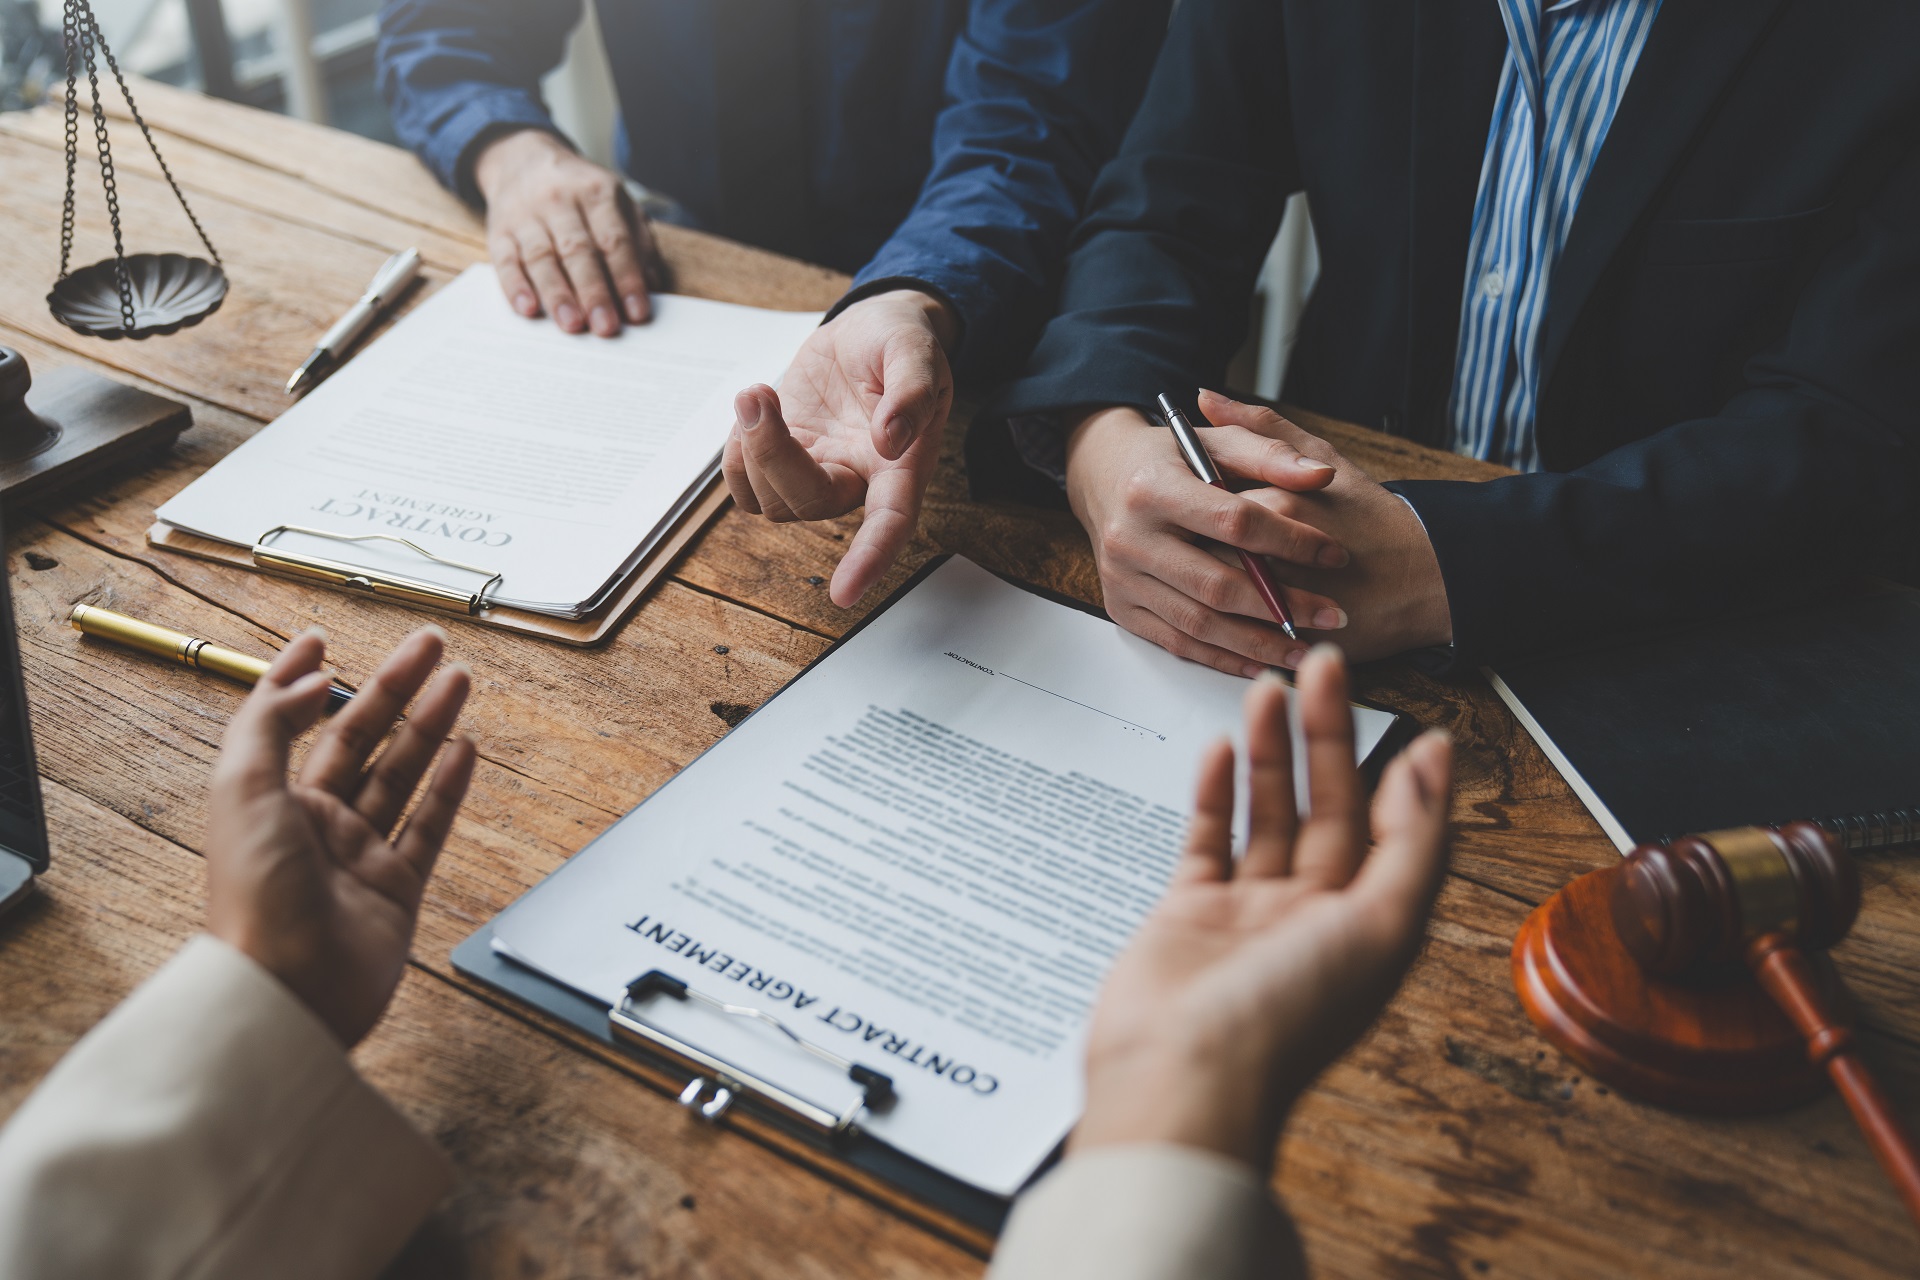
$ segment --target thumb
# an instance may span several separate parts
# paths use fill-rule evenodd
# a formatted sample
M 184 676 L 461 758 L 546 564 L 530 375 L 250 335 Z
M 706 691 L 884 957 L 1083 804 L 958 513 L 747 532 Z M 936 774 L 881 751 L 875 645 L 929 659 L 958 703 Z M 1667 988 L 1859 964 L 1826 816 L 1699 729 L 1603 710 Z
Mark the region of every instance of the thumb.
M 875 449 L 885 460 L 897 460 L 917 441 L 944 427 L 952 394 L 952 379 L 946 358 L 935 335 L 923 330 L 901 329 L 888 336 L 883 352 L 882 397 L 874 412 L 870 428 Z
M 324 654 L 324 640 L 318 631 L 307 631 L 290 643 L 244 702 L 227 729 L 213 777 L 216 807 L 241 804 L 263 793 L 286 785 L 291 742 L 318 720 L 325 707 L 332 677 L 320 667 Z

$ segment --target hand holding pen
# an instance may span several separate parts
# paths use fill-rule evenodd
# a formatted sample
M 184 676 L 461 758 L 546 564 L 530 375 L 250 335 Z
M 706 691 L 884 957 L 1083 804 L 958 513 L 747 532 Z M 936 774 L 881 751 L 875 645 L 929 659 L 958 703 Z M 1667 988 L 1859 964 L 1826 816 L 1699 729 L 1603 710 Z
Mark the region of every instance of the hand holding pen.
M 1219 469 L 1197 431 L 1169 394 L 1162 393 L 1157 399 L 1160 417 L 1173 435 L 1184 462 L 1195 477 L 1218 489 L 1230 491 Z M 1265 608 L 1289 640 L 1298 641 L 1300 637 L 1293 614 L 1287 603 L 1284 590 L 1275 580 L 1264 557 L 1235 544 L 1233 549 Z M 1321 561 L 1345 557 L 1336 546 L 1331 557 L 1322 548 Z M 1331 475 L 1331 468 L 1322 463 L 1312 463 L 1315 469 Z M 1297 650 L 1287 656 L 1297 662 L 1301 652 Z

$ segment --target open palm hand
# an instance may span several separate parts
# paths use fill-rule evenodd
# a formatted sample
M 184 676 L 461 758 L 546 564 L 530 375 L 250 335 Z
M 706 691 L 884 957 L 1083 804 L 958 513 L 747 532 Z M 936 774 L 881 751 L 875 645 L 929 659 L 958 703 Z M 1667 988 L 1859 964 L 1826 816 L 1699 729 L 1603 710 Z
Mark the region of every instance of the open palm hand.
M 287 777 L 291 741 L 320 717 L 332 678 L 321 668 L 325 642 L 313 631 L 294 639 L 235 716 L 214 773 L 209 837 L 209 928 L 278 977 L 347 1045 L 355 1043 L 375 1024 L 401 977 L 424 887 L 472 775 L 475 749 L 466 739 L 446 741 L 470 689 L 465 667 L 450 667 L 435 679 L 377 759 L 373 752 L 432 671 L 444 650 L 441 634 L 430 627 L 408 637 L 318 739 L 294 782 Z M 447 748 L 413 815 L 395 832 L 416 788 L 445 742 Z
M 1236 863 L 1232 848 L 1235 759 L 1231 744 L 1219 743 L 1204 759 L 1188 846 L 1163 899 L 1116 962 L 1096 1008 L 1088 1051 L 1088 1102 L 1075 1147 L 1157 1139 L 1207 1147 L 1262 1167 L 1270 1160 L 1285 1111 L 1318 1072 L 1354 1042 L 1391 995 L 1417 947 L 1443 863 L 1450 762 L 1444 737 L 1428 734 L 1389 767 L 1372 810 L 1376 847 L 1368 853 L 1368 820 L 1357 770 L 1344 667 L 1336 653 L 1322 647 L 1311 654 L 1299 676 L 1300 719 L 1308 757 L 1309 817 L 1296 815 L 1285 686 L 1272 677 L 1256 683 L 1247 701 L 1249 815 L 1247 847 Z
M 952 326 L 939 309 L 945 306 L 920 293 L 884 294 L 858 302 L 811 334 L 782 378 L 779 392 L 759 384 L 736 396 L 736 424 L 723 453 L 723 469 L 733 498 L 744 510 L 780 522 L 834 518 L 864 505 L 865 517 L 833 577 L 829 594 L 841 607 L 852 605 L 883 576 L 915 531 L 923 498 L 937 461 L 954 389 L 942 342 Z

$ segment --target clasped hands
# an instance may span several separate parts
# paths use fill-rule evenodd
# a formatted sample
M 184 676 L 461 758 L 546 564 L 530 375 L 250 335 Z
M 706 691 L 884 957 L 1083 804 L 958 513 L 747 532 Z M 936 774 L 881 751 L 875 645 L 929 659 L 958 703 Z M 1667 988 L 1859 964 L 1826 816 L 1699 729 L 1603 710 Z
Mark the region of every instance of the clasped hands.
M 1233 674 L 1256 675 L 1270 666 L 1298 667 L 1308 643 L 1289 641 L 1271 620 L 1233 549 L 1266 556 L 1300 628 L 1337 642 L 1350 659 L 1366 660 L 1451 641 L 1452 625 L 1438 561 L 1420 519 L 1406 503 L 1329 444 L 1266 408 L 1202 391 L 1198 405 L 1210 425 L 1198 432 L 1235 493 L 1207 486 L 1187 470 L 1168 431 L 1129 407 L 1105 409 L 1083 419 L 1068 437 L 1068 500 L 1091 538 L 1108 611 L 1123 626 L 1173 652 Z

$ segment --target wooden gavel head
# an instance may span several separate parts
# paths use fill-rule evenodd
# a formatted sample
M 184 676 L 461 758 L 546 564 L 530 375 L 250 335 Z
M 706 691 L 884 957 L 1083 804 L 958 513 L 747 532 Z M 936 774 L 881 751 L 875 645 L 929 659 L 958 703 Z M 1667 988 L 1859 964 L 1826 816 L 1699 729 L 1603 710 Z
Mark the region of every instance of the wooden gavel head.
M 1821 828 L 1806 821 L 1777 828 L 1749 827 L 1682 837 L 1667 844 L 1643 844 L 1629 852 L 1616 880 L 1611 905 L 1616 930 L 1623 945 L 1650 973 L 1675 974 L 1698 967 L 1741 962 L 1748 943 L 1769 932 L 1807 949 L 1826 949 L 1846 936 L 1858 913 L 1861 891 L 1856 867 Z

